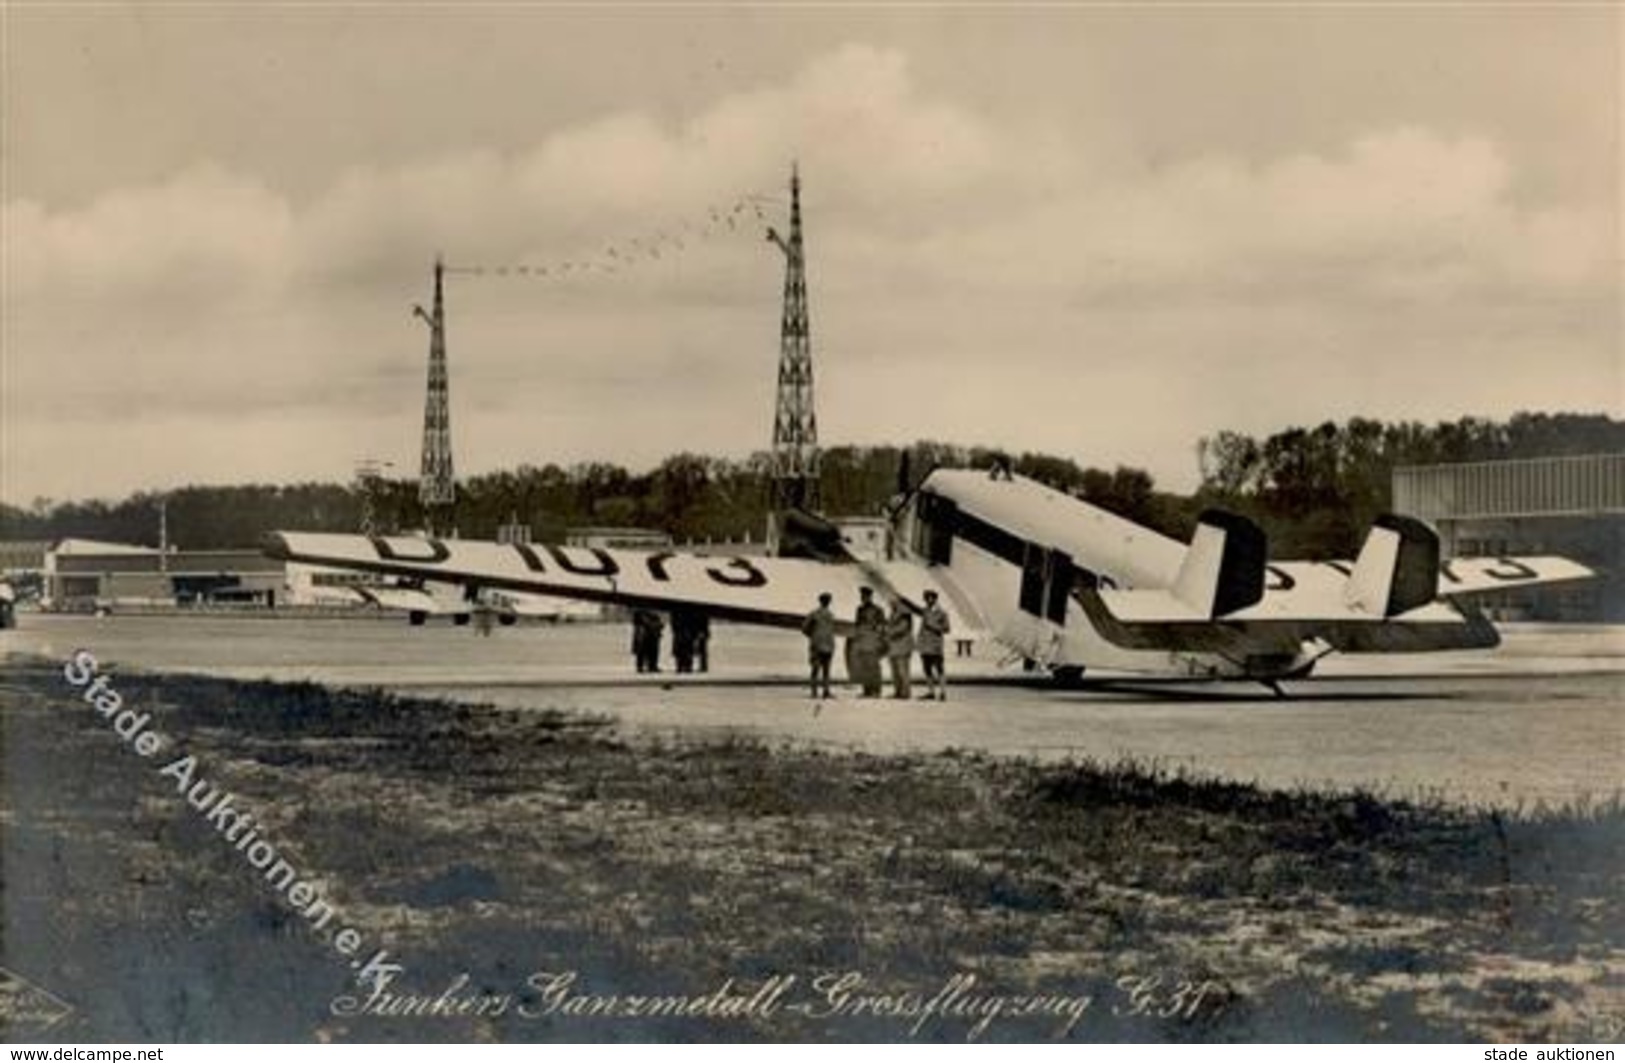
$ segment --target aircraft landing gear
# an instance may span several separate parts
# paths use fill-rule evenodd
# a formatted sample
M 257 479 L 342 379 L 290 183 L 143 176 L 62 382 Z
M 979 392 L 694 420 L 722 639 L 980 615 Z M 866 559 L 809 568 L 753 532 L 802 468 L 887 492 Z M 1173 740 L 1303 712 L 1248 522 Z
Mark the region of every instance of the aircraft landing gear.
M 414 610 L 409 613 L 408 618 L 409 625 L 416 627 L 422 626 L 426 623 L 427 615 L 426 611 Z
M 1076 666 L 1069 665 L 1054 668 L 1051 673 L 1052 679 L 1057 686 L 1064 688 L 1074 688 L 1081 685 L 1085 670 L 1084 666 Z

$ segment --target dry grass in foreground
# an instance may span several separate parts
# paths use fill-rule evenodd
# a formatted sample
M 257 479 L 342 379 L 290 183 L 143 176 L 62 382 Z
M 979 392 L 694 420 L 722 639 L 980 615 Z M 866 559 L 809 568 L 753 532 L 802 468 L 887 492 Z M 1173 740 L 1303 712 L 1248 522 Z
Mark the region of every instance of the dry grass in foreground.
M 143 761 L 63 681 L 60 663 L 10 660 L 3 683 L 4 934 L 0 962 L 76 1007 L 50 1034 L 71 1039 L 965 1039 L 978 1020 L 966 1014 L 829 1014 L 813 979 L 849 971 L 902 1012 L 972 974 L 976 996 L 1090 999 L 1068 1035 L 1075 1039 L 1449 1039 L 1588 1040 L 1608 1036 L 1625 1006 L 1625 815 L 1619 801 L 1521 814 L 1387 801 L 1366 793 L 1276 792 L 1129 763 L 1048 765 L 967 755 L 878 757 L 736 741 L 676 742 L 621 736 L 607 722 L 546 711 L 515 712 L 297 685 L 117 674 L 120 693 L 252 811 L 278 849 L 323 886 L 344 918 L 405 965 L 389 992 L 429 999 L 468 976 L 456 995 L 509 1002 L 481 1017 L 335 1014 L 334 999 L 357 993 L 347 966 L 157 774 L 165 756 Z M 526 981 L 536 971 L 576 971 L 578 988 L 600 994 L 694 995 L 794 975 L 778 1008 L 730 1017 L 535 1015 L 542 1001 Z M 1050 1015 L 999 1015 L 976 1033 L 986 1039 L 1046 1039 L 1067 1025 Z

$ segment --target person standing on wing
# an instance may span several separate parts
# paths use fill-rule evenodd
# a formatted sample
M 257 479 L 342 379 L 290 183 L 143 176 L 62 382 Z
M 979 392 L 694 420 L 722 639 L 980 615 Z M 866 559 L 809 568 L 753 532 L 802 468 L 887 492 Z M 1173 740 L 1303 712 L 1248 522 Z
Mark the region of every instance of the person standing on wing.
M 926 590 L 917 643 L 927 684 L 927 692 L 921 697 L 927 699 L 946 700 L 946 683 L 944 663 L 945 638 L 952 628 L 947 614 L 938 602 L 938 593 L 933 590 Z

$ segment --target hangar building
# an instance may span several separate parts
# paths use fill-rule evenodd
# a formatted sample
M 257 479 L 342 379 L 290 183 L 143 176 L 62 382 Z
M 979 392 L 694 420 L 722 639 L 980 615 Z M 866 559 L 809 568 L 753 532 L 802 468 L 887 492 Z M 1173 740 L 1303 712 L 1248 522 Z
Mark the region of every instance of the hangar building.
M 1521 595 L 1509 595 L 1493 604 L 1496 612 L 1509 619 L 1625 621 L 1625 453 L 1471 463 L 1400 467 L 1393 469 L 1393 506 L 1397 512 L 1420 517 L 1438 528 L 1444 556 L 1497 556 L 1523 554 L 1559 554 L 1587 564 L 1602 573 L 1602 579 Z
M 158 605 L 214 603 L 274 605 L 285 587 L 284 563 L 265 557 L 259 550 L 162 551 L 147 547 L 67 538 L 51 548 L 45 555 L 43 607 L 72 611 L 113 604 Z

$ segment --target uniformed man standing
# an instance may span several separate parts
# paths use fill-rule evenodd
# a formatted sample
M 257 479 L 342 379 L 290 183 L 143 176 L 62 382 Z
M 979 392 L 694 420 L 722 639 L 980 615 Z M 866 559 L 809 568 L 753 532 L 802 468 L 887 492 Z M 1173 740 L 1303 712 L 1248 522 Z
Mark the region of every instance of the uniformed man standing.
M 695 662 L 698 673 L 706 673 L 709 669 L 709 655 L 710 621 L 709 616 L 704 613 L 697 613 L 694 618 L 694 634 Z
M 860 602 L 854 618 L 855 630 L 848 642 L 849 666 L 853 680 L 860 684 L 863 697 L 876 697 L 881 693 L 882 678 L 880 660 L 886 649 L 886 616 L 880 606 L 874 602 L 872 588 L 860 587 Z
M 674 610 L 671 614 L 672 646 L 676 671 L 683 674 L 692 673 L 697 646 L 697 626 L 695 620 L 695 615 L 685 610 Z
M 911 665 L 914 649 L 913 618 L 902 598 L 897 596 L 892 603 L 892 611 L 886 623 L 887 655 L 890 664 L 895 698 L 906 699 L 911 696 Z
M 804 619 L 802 629 L 808 640 L 811 694 L 814 699 L 832 697 L 830 686 L 830 669 L 835 647 L 836 631 L 836 619 L 829 607 L 833 597 L 826 592 L 819 595 L 819 606 Z
M 946 700 L 946 682 L 944 664 L 944 649 L 945 637 L 951 630 L 948 615 L 938 602 L 938 593 L 933 590 L 926 590 L 917 643 L 928 688 L 922 697 L 926 699 Z
M 645 609 L 638 609 L 633 612 L 632 620 L 633 630 L 632 646 L 638 673 L 659 672 L 660 649 L 664 624 L 658 613 Z

